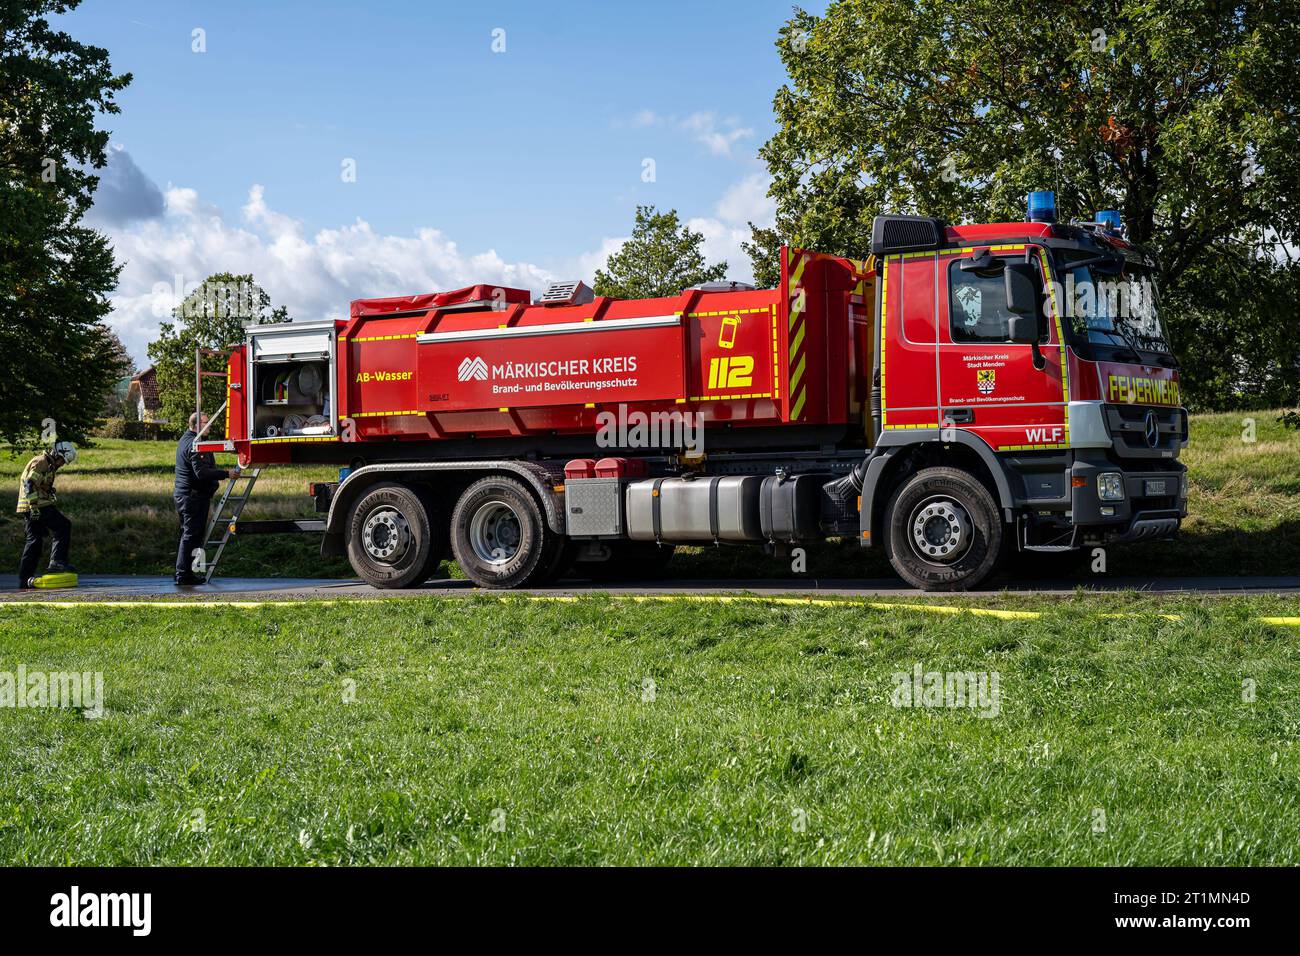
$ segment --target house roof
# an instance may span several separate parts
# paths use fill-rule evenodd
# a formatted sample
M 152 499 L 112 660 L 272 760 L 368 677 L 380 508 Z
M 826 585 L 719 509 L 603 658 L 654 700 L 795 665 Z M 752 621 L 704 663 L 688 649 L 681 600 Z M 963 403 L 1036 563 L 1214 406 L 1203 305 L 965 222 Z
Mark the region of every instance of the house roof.
M 150 366 L 133 377 L 128 388 L 128 398 L 137 388 L 143 400 L 144 406 L 147 410 L 156 410 L 161 408 L 155 367 Z

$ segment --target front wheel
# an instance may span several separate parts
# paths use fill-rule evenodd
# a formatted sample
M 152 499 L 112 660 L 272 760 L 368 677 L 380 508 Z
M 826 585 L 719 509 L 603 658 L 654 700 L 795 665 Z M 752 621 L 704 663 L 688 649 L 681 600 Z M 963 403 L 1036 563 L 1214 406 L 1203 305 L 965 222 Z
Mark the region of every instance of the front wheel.
M 967 472 L 948 467 L 934 467 L 921 470 L 902 486 L 892 497 L 885 514 L 887 556 L 898 574 L 911 585 L 924 590 L 965 590 L 978 586 L 995 571 L 1002 547 L 1003 526 L 996 502 L 981 482 Z

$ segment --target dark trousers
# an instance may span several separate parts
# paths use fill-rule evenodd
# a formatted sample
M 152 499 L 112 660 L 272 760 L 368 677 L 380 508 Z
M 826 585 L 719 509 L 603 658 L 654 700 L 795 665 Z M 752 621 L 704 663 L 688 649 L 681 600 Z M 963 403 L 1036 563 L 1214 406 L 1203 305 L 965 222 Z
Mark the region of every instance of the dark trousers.
M 195 571 L 193 566 L 195 550 L 204 547 L 211 500 L 211 496 L 176 496 L 174 499 L 180 523 L 180 540 L 177 553 L 175 574 L 178 578 L 192 574 L 205 575 L 206 571 Z
M 67 563 L 70 540 L 71 522 L 54 505 L 48 505 L 41 508 L 38 514 L 26 513 L 26 536 L 19 567 L 19 583 L 22 587 L 35 573 L 40 560 L 45 534 L 50 533 L 53 539 L 50 556 L 50 565 Z

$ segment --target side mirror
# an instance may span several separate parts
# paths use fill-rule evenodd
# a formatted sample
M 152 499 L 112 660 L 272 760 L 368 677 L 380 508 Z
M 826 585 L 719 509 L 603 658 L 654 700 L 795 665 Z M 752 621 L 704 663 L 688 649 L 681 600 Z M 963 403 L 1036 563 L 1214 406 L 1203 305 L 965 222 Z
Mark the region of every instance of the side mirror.
M 1045 361 L 1039 348 L 1039 342 L 1043 329 L 1039 290 L 1036 271 L 1030 262 L 1013 262 L 1006 265 L 1004 272 L 1005 291 L 1008 308 L 1012 314 L 1008 323 L 1009 338 L 1012 342 L 1031 345 L 1034 367 L 1041 371 L 1045 366 Z
M 1005 290 L 1008 307 L 1011 312 L 1021 316 L 1036 316 L 1039 312 L 1039 292 L 1036 271 L 1031 263 L 1015 262 L 1006 264 L 1004 271 Z

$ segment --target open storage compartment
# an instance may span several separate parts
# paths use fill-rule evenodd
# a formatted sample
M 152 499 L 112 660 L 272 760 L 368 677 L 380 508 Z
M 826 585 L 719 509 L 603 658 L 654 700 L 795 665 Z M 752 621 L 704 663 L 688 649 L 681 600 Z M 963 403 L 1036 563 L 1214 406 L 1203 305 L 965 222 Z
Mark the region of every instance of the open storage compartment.
M 249 371 L 251 410 L 250 438 L 255 440 L 300 437 L 323 437 L 337 434 L 337 403 L 335 393 L 335 323 L 331 321 L 255 326 L 250 328 Z

